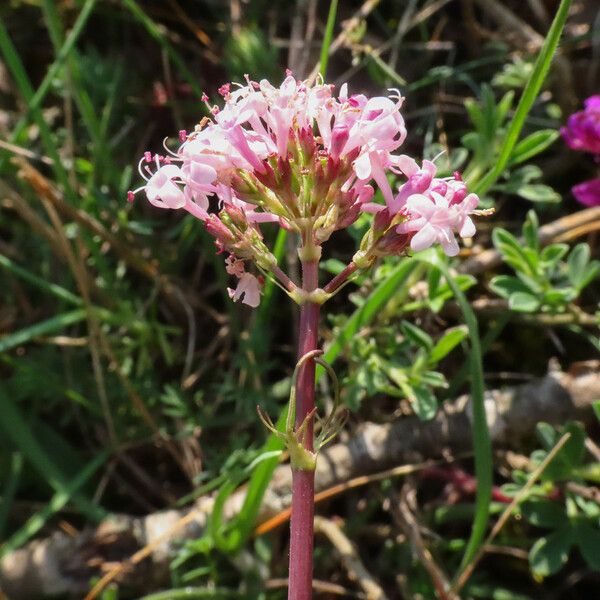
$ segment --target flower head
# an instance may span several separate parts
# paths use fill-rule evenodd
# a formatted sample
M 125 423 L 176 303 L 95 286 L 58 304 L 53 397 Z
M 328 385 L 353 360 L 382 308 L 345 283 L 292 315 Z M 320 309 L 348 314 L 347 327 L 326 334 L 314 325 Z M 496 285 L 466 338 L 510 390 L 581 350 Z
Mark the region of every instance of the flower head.
M 576 112 L 569 117 L 566 127 L 561 128 L 561 134 L 571 149 L 589 152 L 596 155 L 600 155 L 600 95 L 595 95 L 587 99 L 584 104 L 585 107 L 583 111 Z
M 566 127 L 561 128 L 561 134 L 570 148 L 595 154 L 596 161 L 600 161 L 600 94 L 588 98 L 584 103 L 585 109 L 570 115 Z M 585 206 L 600 206 L 600 179 L 593 179 L 574 186 L 571 191 L 576 199 Z
M 224 84 L 218 90 L 223 99 L 222 106 L 210 106 L 208 95 L 202 95 L 211 116 L 203 118 L 192 132 L 179 131 L 179 148 L 162 156 L 145 153 L 138 170 L 147 183 L 128 195 L 128 201 L 143 190 L 151 204 L 162 209 L 184 209 L 205 223 L 206 229 L 214 237 L 219 252 L 229 252 L 227 271 L 240 280 L 231 296 L 253 306 L 259 301 L 259 281 L 243 267 L 248 260 L 266 275 L 278 269 L 276 261 L 264 243 L 260 226 L 273 222 L 299 235 L 303 247 L 318 249 L 335 231 L 350 226 L 364 210 L 380 214 L 368 244 L 370 260 L 377 255 L 402 253 L 409 243 L 416 250 L 438 241 L 450 255 L 459 250 L 453 235 L 472 236 L 473 226 L 469 215 L 478 203 L 475 195 L 467 196 L 466 186 L 457 178 L 435 179 L 436 165 L 426 160 L 421 167 L 410 157 L 394 154 L 407 136 L 401 111 L 403 98 L 396 89 L 390 95 L 370 98 L 362 94 L 350 95 L 345 83 L 336 95 L 333 87 L 320 80 L 311 85 L 288 73 L 280 86 L 273 86 L 268 80 L 254 81 L 247 76 L 244 84 Z M 407 179 L 395 195 L 389 182 L 388 173 Z M 386 206 L 370 203 L 377 187 L 381 190 Z

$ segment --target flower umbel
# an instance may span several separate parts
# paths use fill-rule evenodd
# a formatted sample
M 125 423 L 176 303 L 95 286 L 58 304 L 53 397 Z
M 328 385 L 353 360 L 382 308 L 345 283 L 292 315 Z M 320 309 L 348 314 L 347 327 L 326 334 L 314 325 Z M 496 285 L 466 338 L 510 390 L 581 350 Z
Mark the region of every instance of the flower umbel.
M 410 156 L 393 154 L 407 137 L 401 110 L 403 99 L 398 90 L 391 90 L 390 96 L 369 98 L 361 94 L 349 95 L 346 83 L 335 96 L 334 87 L 319 80 L 313 85 L 297 80 L 289 73 L 278 88 L 266 80 L 256 82 L 247 77 L 245 84 L 225 84 L 218 89 L 225 102 L 222 107 L 208 105 L 208 96 L 203 96 L 212 117 L 202 119 L 192 132 L 180 131 L 178 151 L 170 151 L 165 143 L 165 156 L 145 152 L 138 169 L 147 184 L 127 195 L 130 202 L 139 191 L 144 191 L 150 203 L 159 208 L 185 210 L 204 222 L 207 230 L 214 237 L 219 252 L 229 252 L 228 272 L 239 279 L 236 290 L 229 292 L 232 298 L 256 307 L 260 296 L 260 286 L 255 276 L 245 270 L 243 261 L 250 262 L 263 274 L 276 277 L 288 293 L 297 288 L 280 269 L 263 241 L 261 226 L 272 222 L 299 235 L 301 257 L 320 257 L 320 247 L 335 231 L 349 227 L 363 211 L 375 213 L 373 227 L 361 247 L 361 266 L 369 265 L 379 256 L 403 253 L 409 245 L 415 252 L 439 242 L 449 256 L 459 251 L 454 233 L 467 238 L 475 233 L 471 217 L 479 199 L 468 191 L 458 175 L 444 179 L 436 178 L 436 165 L 426 160 L 421 167 Z M 406 179 L 394 194 L 387 174 Z M 386 205 L 372 203 L 376 187 L 380 190 Z

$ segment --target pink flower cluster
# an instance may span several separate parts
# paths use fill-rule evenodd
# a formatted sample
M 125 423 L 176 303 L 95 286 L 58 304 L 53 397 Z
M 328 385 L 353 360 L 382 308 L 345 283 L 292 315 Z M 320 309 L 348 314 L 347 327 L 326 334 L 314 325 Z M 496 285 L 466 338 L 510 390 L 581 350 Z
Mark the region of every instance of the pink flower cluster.
M 253 306 L 258 304 L 260 289 L 256 278 L 245 271 L 244 261 L 251 261 L 265 274 L 278 266 L 262 239 L 261 224 L 275 222 L 300 236 L 301 246 L 320 247 L 335 231 L 350 226 L 364 210 L 376 213 L 370 244 L 363 252 L 371 260 L 380 255 L 401 253 L 409 244 L 415 251 L 440 243 L 449 256 L 459 252 L 454 233 L 466 238 L 475 232 L 470 216 L 479 200 L 467 191 L 459 176 L 445 179 L 435 178 L 436 165 L 426 160 L 421 168 L 408 156 L 394 154 L 407 135 L 400 111 L 403 99 L 395 89 L 388 98 L 349 94 L 345 83 L 335 97 L 332 86 L 319 81 L 314 86 L 297 80 L 289 73 L 279 88 L 264 80 L 256 82 L 247 78 L 246 85 L 226 84 L 219 89 L 225 106 L 208 106 L 211 116 L 202 120 L 192 133 L 180 132 L 181 144 L 176 153 L 166 148 L 166 156 L 145 154 L 138 167 L 147 184 L 127 195 L 131 201 L 137 192 L 144 191 L 151 205 L 167 209 L 183 209 L 203 221 L 221 251 L 229 253 L 228 271 L 239 279 L 238 287 L 231 296 Z M 388 172 L 407 181 L 394 193 L 388 179 Z M 374 184 L 380 189 L 386 205 L 373 203 Z M 218 199 L 211 207 L 210 197 Z
M 474 213 L 480 199 L 474 194 L 468 194 L 467 187 L 457 172 L 450 178 L 435 178 L 437 170 L 433 162 L 425 160 L 420 168 L 415 160 L 405 155 L 400 155 L 397 161 L 399 170 L 407 177 L 407 181 L 399 187 L 396 195 L 384 206 L 372 203 L 362 207 L 366 210 L 376 213 L 374 228 L 376 240 L 375 249 L 381 255 L 396 254 L 405 248 L 409 242 L 413 251 L 421 251 L 439 242 L 447 256 L 455 256 L 459 249 L 454 233 L 457 232 L 462 237 L 472 237 L 475 232 L 475 227 L 470 215 Z
M 584 110 L 575 113 L 570 116 L 565 127 L 561 128 L 561 133 L 567 144 L 571 149 L 592 153 L 598 163 L 600 160 L 600 95 L 595 95 L 587 99 L 584 104 Z M 595 206 L 600 205 L 600 177 L 576 185 L 572 189 L 572 193 L 579 202 L 587 206 Z

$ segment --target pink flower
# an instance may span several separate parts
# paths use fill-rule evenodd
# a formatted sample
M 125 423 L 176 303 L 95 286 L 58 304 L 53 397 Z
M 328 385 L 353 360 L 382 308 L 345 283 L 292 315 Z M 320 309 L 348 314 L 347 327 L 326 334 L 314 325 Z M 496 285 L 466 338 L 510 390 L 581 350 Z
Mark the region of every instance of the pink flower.
M 183 174 L 180 168 L 174 165 L 166 165 L 159 168 L 149 179 L 145 187 L 146 194 L 149 202 L 157 207 L 175 209 L 184 207 L 186 203 L 185 196 L 182 189 L 174 182 L 180 180 Z
M 470 216 L 478 206 L 479 198 L 474 194 L 467 194 L 467 189 L 459 174 L 447 179 L 435 178 L 436 169 L 435 164 L 425 160 L 421 168 L 409 157 L 400 157 L 399 164 L 401 169 L 408 177 L 408 181 L 401 187 L 390 208 L 391 213 L 401 211 L 404 218 L 397 228 L 397 234 L 412 234 L 410 245 L 414 251 L 420 251 L 438 242 L 449 257 L 458 254 L 459 249 L 454 233 L 463 238 L 472 237 L 475 233 L 475 226 Z
M 244 264 L 243 260 L 236 259 L 235 255 L 231 255 L 225 260 L 226 266 L 226 270 L 228 274 L 237 276 L 239 279 L 245 271 Z
M 144 191 L 150 203 L 161 208 L 183 209 L 204 222 L 219 251 L 231 253 L 226 268 L 239 282 L 231 297 L 253 306 L 259 302 L 260 286 L 257 279 L 245 271 L 243 261 L 251 261 L 264 273 L 275 270 L 277 262 L 264 243 L 261 227 L 272 222 L 299 235 L 304 245 L 320 246 L 336 231 L 352 225 L 364 210 L 380 214 L 370 246 L 373 256 L 403 252 L 409 242 L 415 250 L 439 241 L 450 255 L 459 251 L 453 234 L 472 235 L 474 228 L 469 216 L 477 204 L 476 196 L 467 196 L 466 186 L 459 178 L 435 179 L 436 165 L 426 160 L 421 167 L 411 157 L 393 154 L 403 143 L 407 133 L 401 112 L 403 98 L 396 89 L 388 96 L 349 95 L 346 83 L 335 96 L 333 87 L 320 80 L 313 84 L 297 80 L 288 72 L 278 88 L 266 80 L 256 82 L 247 77 L 244 84 L 225 84 L 218 89 L 223 99 L 222 107 L 208 105 L 208 95 L 203 95 L 210 117 L 204 117 L 192 132 L 180 130 L 178 151 L 171 151 L 164 142 L 166 157 L 145 152 L 138 170 L 147 183 L 127 196 L 130 202 L 137 192 Z M 390 174 L 407 178 L 395 195 L 388 179 Z M 387 206 L 371 203 L 376 186 L 381 190 Z
M 600 178 L 596 178 L 579 184 L 574 186 L 571 190 L 576 199 L 582 204 L 589 207 L 600 206 Z
M 574 113 L 570 116 L 565 127 L 561 128 L 561 134 L 571 149 L 588 152 L 596 155 L 600 155 L 600 95 L 596 95 L 589 98 L 585 101 L 585 110 Z
M 459 248 L 454 235 L 455 231 L 461 238 L 472 237 L 475 232 L 475 226 L 470 216 L 477 206 L 479 201 L 478 197 L 474 194 L 469 194 L 460 204 L 450 204 L 447 198 L 435 192 L 430 192 L 426 195 L 416 194 L 409 197 L 406 206 L 410 219 L 398 226 L 398 233 L 415 232 L 410 242 L 411 247 L 415 252 L 425 249 L 436 243 L 440 244 L 447 255 L 452 256 L 458 254 Z
M 261 287 L 257 278 L 253 275 L 247 272 L 242 274 L 235 290 L 228 288 L 228 294 L 233 301 L 237 301 L 241 299 L 242 303 L 255 308 L 259 305 L 260 301 Z

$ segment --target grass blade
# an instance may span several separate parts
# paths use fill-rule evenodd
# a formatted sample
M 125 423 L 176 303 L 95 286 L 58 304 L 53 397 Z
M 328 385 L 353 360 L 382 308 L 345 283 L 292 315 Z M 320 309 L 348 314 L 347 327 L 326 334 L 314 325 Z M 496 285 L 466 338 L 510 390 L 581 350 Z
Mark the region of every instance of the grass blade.
M 320 56 L 320 62 L 319 71 L 325 80 L 327 70 L 330 48 L 333 36 L 333 32 L 335 25 L 337 10 L 338 0 L 331 0 L 328 15 Z
M 147 15 L 135 0 L 123 0 L 123 3 L 134 16 L 144 27 L 147 31 L 159 44 L 164 50 L 191 87 L 199 98 L 202 94 L 202 90 L 198 85 L 197 79 L 189 69 L 183 60 L 168 41 L 154 21 Z
M 38 337 L 63 328 L 86 319 L 86 309 L 78 309 L 70 312 L 63 313 L 10 334 L 0 338 L 0 352 L 6 351 L 14 347 L 25 343 L 36 337 Z
M 0 254 L 0 267 L 4 268 L 40 289 L 44 290 L 65 301 L 76 306 L 83 306 L 83 300 L 79 297 L 66 289 L 34 274 L 21 267 L 4 255 Z
M 4 25 L 0 21 L 0 48 L 6 60 L 8 66 L 28 106 L 27 111 L 16 125 L 11 137 L 11 142 L 16 142 L 25 129 L 30 116 L 33 115 L 43 140 L 46 151 L 53 160 L 53 167 L 60 182 L 68 189 L 68 179 L 49 131 L 40 110 L 41 105 L 59 71 L 83 30 L 97 0 L 86 0 L 84 5 L 64 43 L 38 89 L 34 92 L 26 71 Z M 0 160 L 0 170 L 4 164 L 4 160 Z
M 23 455 L 19 452 L 14 452 L 11 458 L 10 470 L 7 481 L 3 488 L 2 501 L 0 504 L 0 539 L 4 538 L 4 531 L 9 515 L 11 505 L 16 492 L 17 491 L 23 465 Z
M 423 261 L 439 269 L 451 288 L 463 314 L 468 329 L 471 346 L 469 357 L 470 368 L 471 402 L 473 417 L 472 430 L 475 461 L 475 473 L 477 481 L 475 508 L 475 514 L 471 534 L 462 561 L 460 571 L 471 561 L 476 554 L 484 538 L 488 524 L 493 483 L 493 466 L 492 445 L 487 423 L 484 400 L 484 392 L 485 388 L 483 372 L 481 343 L 477 319 L 465 296 L 454 280 L 446 264 L 440 260 L 438 256 L 429 253 L 415 256 L 415 260 Z
M 65 486 L 57 492 L 46 506 L 28 519 L 26 523 L 7 540 L 4 544 L 0 545 L 0 558 L 24 545 L 30 539 L 42 528 L 49 518 L 62 509 L 69 501 L 72 497 L 90 478 L 106 460 L 110 453 L 106 450 L 101 452 L 82 469 L 71 481 L 67 482 Z
M 68 480 L 50 458 L 48 454 L 33 434 L 18 405 L 7 396 L 4 391 L 0 390 L 0 428 L 4 434 L 20 451 L 38 473 L 56 492 L 69 495 L 80 511 L 92 522 L 98 522 L 107 515 L 106 511 L 89 500 L 79 493 L 69 493 Z
M 562 34 L 572 0 L 562 0 L 536 61 L 533 72 L 526 85 L 501 147 L 499 156 L 493 167 L 485 177 L 475 185 L 473 191 L 478 194 L 482 195 L 495 183 L 506 167 L 512 152 L 517 142 L 526 118 L 538 95 L 547 75 Z

